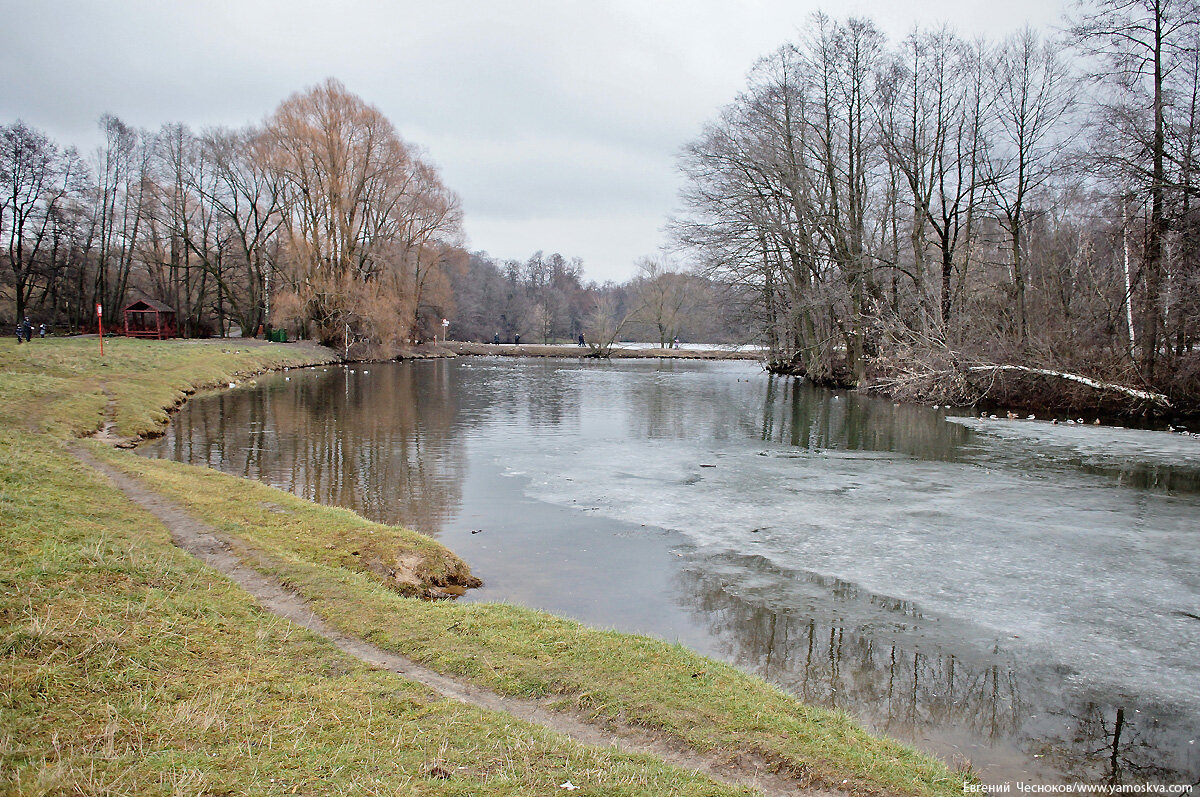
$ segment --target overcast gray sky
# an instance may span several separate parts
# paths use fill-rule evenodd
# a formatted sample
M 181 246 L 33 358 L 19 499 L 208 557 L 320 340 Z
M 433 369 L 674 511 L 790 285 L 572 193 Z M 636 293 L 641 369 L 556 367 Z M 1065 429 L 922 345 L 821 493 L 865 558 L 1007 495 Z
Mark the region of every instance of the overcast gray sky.
M 0 124 L 20 119 L 88 152 L 98 144 L 97 119 L 106 111 L 146 129 L 177 120 L 198 129 L 211 125 L 239 126 L 261 120 L 286 96 L 332 76 L 387 115 L 407 141 L 421 147 L 463 201 L 469 245 L 501 258 L 524 259 L 538 249 L 582 257 L 587 277 L 599 281 L 632 277 L 634 259 L 660 249 L 665 219 L 676 207 L 675 154 L 736 94 L 754 60 L 795 37 L 813 11 L 871 17 L 894 41 L 918 24 L 948 23 L 963 35 L 1000 37 L 1028 23 L 1044 29 L 1058 23 L 1066 0 L 854 0 L 837 3 L 814 0 L 613 0 L 569 1 L 365 0 L 186 0 L 0 0 Z

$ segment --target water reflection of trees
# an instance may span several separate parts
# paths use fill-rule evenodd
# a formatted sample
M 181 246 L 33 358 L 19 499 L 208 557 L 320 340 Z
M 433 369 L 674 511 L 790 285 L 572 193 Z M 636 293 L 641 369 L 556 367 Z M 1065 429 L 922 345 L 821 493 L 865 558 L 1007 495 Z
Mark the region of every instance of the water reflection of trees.
M 732 438 L 757 439 L 810 450 L 823 449 L 899 452 L 923 459 L 948 461 L 956 459 L 959 448 L 972 434 L 966 427 L 945 423 L 939 413 L 927 407 L 900 405 L 844 391 L 830 391 L 791 377 L 770 376 L 751 385 L 728 379 L 690 378 L 693 372 L 704 374 L 708 364 L 666 362 L 630 384 L 631 406 L 637 407 L 633 433 L 651 439 L 697 439 L 719 441 Z
M 760 393 L 739 379 L 713 378 L 714 364 L 665 360 L 634 365 L 640 372 L 635 379 L 625 379 L 621 389 L 628 391 L 630 437 L 657 440 L 701 440 L 717 442 L 733 438 L 754 437 L 754 416 L 761 402 Z M 622 369 L 628 369 L 630 365 L 622 363 Z
M 1200 783 L 1200 755 L 1194 742 L 1200 729 L 1195 717 L 1168 717 L 1150 710 L 1088 701 L 1072 707 L 1072 723 L 1058 734 L 1048 733 L 1042 743 L 1044 754 L 1068 779 L 1113 784 L 1150 782 L 1163 783 Z
M 847 711 L 876 730 L 919 745 L 933 732 L 937 738 L 1015 746 L 1028 756 L 1029 768 L 1059 779 L 1127 783 L 1151 778 L 1169 782 L 1192 782 L 1200 773 L 1200 758 L 1188 740 L 1196 738 L 1196 718 L 1147 707 L 1120 706 L 1080 697 L 1062 682 L 1067 675 L 1052 665 L 1022 665 L 997 645 L 990 651 L 973 650 L 963 641 L 959 653 L 942 639 L 926 645 L 926 629 L 939 623 L 924 617 L 913 603 L 877 595 L 840 580 L 805 573 L 785 572 L 760 557 L 725 554 L 693 561 L 678 573 L 678 590 L 721 647 L 723 657 L 785 689 L 806 702 Z M 794 594 L 779 600 L 790 587 Z
M 922 406 L 900 405 L 852 392 L 826 390 L 796 378 L 772 376 L 767 384 L 761 412 L 760 439 L 806 449 L 831 449 L 861 451 L 897 452 L 928 460 L 951 461 L 957 459 L 958 448 L 969 438 L 970 431 L 958 425 L 945 423 L 938 411 Z
M 147 453 L 211 467 L 266 482 L 314 500 L 350 508 L 379 521 L 405 525 L 429 533 L 437 533 L 461 504 L 461 487 L 466 471 L 466 456 L 456 427 L 459 422 L 459 396 L 463 394 L 449 373 L 438 373 L 439 362 L 420 373 L 410 364 L 376 364 L 369 375 L 351 368 L 316 369 L 266 377 L 259 389 L 215 396 L 190 403 L 162 442 Z
M 796 573 L 829 593 L 834 605 L 849 602 L 876 607 L 876 625 L 891 625 L 890 632 L 872 636 L 865 628 L 839 620 L 835 610 L 823 618 L 776 609 L 732 595 L 724 578 L 702 569 L 681 570 L 682 593 L 692 595 L 714 635 L 726 643 L 729 657 L 809 702 L 852 711 L 880 729 L 905 737 L 922 726 L 951 724 L 988 739 L 1011 734 L 1018 725 L 1021 701 L 1011 670 L 998 664 L 976 669 L 964 668 L 954 656 L 929 655 L 885 637 L 903 633 L 921 619 L 916 607 L 907 602 L 870 595 L 843 581 Z M 760 574 L 767 566 L 761 559 L 752 565 Z
M 513 378 L 512 368 L 499 369 L 442 361 L 299 370 L 261 378 L 257 389 L 216 395 L 190 402 L 159 444 L 145 447 L 144 453 L 207 466 L 263 481 L 319 502 L 351 508 L 374 520 L 403 525 L 437 535 L 460 508 L 468 461 L 465 447 L 469 429 L 488 423 L 526 427 L 558 428 L 578 417 L 578 385 L 556 373 L 563 365 L 550 362 L 518 363 L 522 378 Z

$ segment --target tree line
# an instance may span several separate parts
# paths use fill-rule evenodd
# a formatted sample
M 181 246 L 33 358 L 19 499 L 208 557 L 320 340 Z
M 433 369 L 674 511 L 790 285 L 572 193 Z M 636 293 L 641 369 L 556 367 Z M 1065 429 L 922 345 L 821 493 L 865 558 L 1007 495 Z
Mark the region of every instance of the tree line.
M 442 272 L 462 235 L 459 202 L 435 171 L 379 111 L 331 80 L 287 99 L 260 125 L 195 133 L 182 124 L 167 124 L 155 132 L 136 130 L 110 114 L 100 120 L 103 141 L 90 161 L 19 121 L 0 128 L 0 231 L 5 269 L 0 285 L 17 320 L 32 312 L 67 332 L 95 329 L 94 306 L 101 305 L 106 326 L 120 325 L 120 310 L 131 297 L 145 296 L 171 306 L 184 336 L 224 335 L 234 326 L 251 335 L 272 324 L 327 343 L 343 343 L 347 335 L 383 346 L 420 334 L 447 291 Z
M 451 337 L 463 340 L 512 342 L 518 338 L 529 343 L 574 343 L 582 333 L 588 343 L 602 347 L 618 339 L 651 342 L 667 348 L 677 339 L 692 342 L 717 343 L 749 343 L 758 339 L 750 319 L 737 302 L 728 301 L 729 286 L 690 272 L 662 257 L 645 257 L 636 262 L 636 276 L 623 283 L 586 281 L 582 259 L 538 251 L 526 260 L 497 260 L 481 252 L 471 253 L 462 267 L 448 271 L 457 314 L 450 328 Z
M 966 400 L 979 397 L 978 373 L 996 375 L 990 364 L 1022 364 L 1040 373 L 1077 372 L 1115 383 L 1152 388 L 1200 407 L 1200 360 L 1194 352 L 1200 329 L 1196 140 L 1200 90 L 1200 9 L 1194 0 L 1099 0 L 1083 7 L 1060 37 L 1024 30 L 1002 41 L 966 40 L 944 27 L 916 30 L 900 42 L 890 42 L 869 19 L 813 16 L 802 35 L 757 62 L 744 89 L 680 156 L 683 212 L 671 222 L 674 239 L 705 275 L 734 287 L 758 320 L 776 368 L 837 385 L 882 385 L 895 393 Z
M 626 336 L 650 335 L 664 343 L 682 335 L 695 340 L 730 340 L 750 334 L 717 307 L 718 285 L 659 261 L 647 260 L 641 275 L 625 284 L 585 282 L 582 261 L 555 253 L 502 261 L 465 250 L 459 201 L 416 147 L 403 141 L 387 118 L 334 79 L 285 99 L 260 125 L 195 132 L 181 124 L 165 124 L 156 132 L 135 129 L 110 114 L 99 120 L 103 141 L 90 159 L 18 120 L 0 129 L 0 294 L 6 299 L 0 317 L 11 325 L 31 313 L 61 332 L 96 331 L 95 305 L 101 305 L 106 329 L 120 328 L 122 308 L 136 298 L 156 299 L 174 309 L 183 336 L 255 335 L 274 327 L 364 356 L 390 356 L 406 345 L 446 334 L 464 340 L 574 341 L 582 333 L 594 338 L 613 327 Z

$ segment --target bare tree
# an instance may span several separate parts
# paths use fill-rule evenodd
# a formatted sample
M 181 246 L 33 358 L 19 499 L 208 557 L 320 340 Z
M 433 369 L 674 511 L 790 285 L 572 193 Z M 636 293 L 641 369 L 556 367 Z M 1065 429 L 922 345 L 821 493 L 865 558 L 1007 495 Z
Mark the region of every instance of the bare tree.
M 925 296 L 926 247 L 931 243 L 938 253 L 939 335 L 948 336 L 954 304 L 954 278 L 957 269 L 965 279 L 975 221 L 984 195 L 986 176 L 983 171 L 987 131 L 991 110 L 985 87 L 988 53 L 985 44 L 969 45 L 944 28 L 933 32 L 912 34 L 904 44 L 903 56 L 894 61 L 881 88 L 880 122 L 883 142 L 889 158 L 907 183 L 913 211 L 911 239 L 919 292 Z
M 139 252 L 151 283 L 149 292 L 175 309 L 181 333 L 188 337 L 224 330 L 224 305 L 229 294 L 223 285 L 228 228 L 212 200 L 216 190 L 215 173 L 207 157 L 208 151 L 189 129 L 180 124 L 167 124 L 162 127 L 153 144 L 152 172 L 148 177 L 148 204 L 143 234 L 139 243 Z
M 1200 205 L 1200 165 L 1196 162 L 1200 146 L 1200 26 L 1193 26 L 1177 76 L 1172 118 L 1168 126 L 1168 138 L 1175 166 L 1173 192 L 1178 199 L 1175 210 L 1175 224 L 1174 263 L 1168 266 L 1173 278 L 1168 286 L 1173 301 L 1170 308 L 1173 312 L 1164 312 L 1169 334 L 1169 342 L 1173 341 L 1175 359 L 1179 359 L 1192 350 L 1200 333 Z
M 553 324 L 553 317 L 544 303 L 539 302 L 530 309 L 529 316 L 529 322 L 532 328 L 543 343 L 548 343 L 550 334 Z
M 835 336 L 827 319 L 831 303 L 826 300 L 833 265 L 822 248 L 819 226 L 822 204 L 817 195 L 822 172 L 813 164 L 810 144 L 811 128 L 805 124 L 807 78 L 798 49 L 789 45 L 757 63 L 750 77 L 750 87 L 685 151 L 680 165 L 690 182 L 682 197 L 692 216 L 673 225 L 679 244 L 700 253 L 703 273 L 721 281 L 743 287 L 755 296 L 763 316 L 774 368 L 799 371 L 819 380 L 831 378 Z
M 782 48 L 755 66 L 749 87 L 687 152 L 682 165 L 692 182 L 683 198 L 695 214 L 689 222 L 674 225 L 680 244 L 704 251 L 708 274 L 719 281 L 751 288 L 767 318 L 767 333 L 776 369 L 801 372 L 818 382 L 855 383 L 864 376 L 869 320 L 867 309 L 876 292 L 871 211 L 876 172 L 881 164 L 871 85 L 884 40 L 871 23 L 861 19 L 839 24 L 822 15 L 815 15 L 809 33 L 800 43 Z
M 637 262 L 638 274 L 630 284 L 635 303 L 633 318 L 653 327 L 657 334 L 660 348 L 666 348 L 675 337 L 689 298 L 686 278 L 661 260 L 651 257 L 642 257 Z
M 275 268 L 279 245 L 277 233 L 283 221 L 278 177 L 271 168 L 266 139 L 262 131 L 254 127 L 238 131 L 212 130 L 205 135 L 202 143 L 213 174 L 213 183 L 206 198 L 223 217 L 231 232 L 229 238 L 235 251 L 229 254 L 240 266 L 240 276 L 223 272 L 220 276 L 223 288 L 244 335 L 252 335 L 267 322 L 270 312 L 271 281 Z
M 102 303 L 106 324 L 113 325 L 118 319 L 134 267 L 136 252 L 147 216 L 150 161 L 153 154 L 152 141 L 145 135 L 127 125 L 115 116 L 104 115 L 99 122 L 106 139 L 97 152 L 97 181 L 91 235 L 95 243 L 95 265 L 90 295 L 91 302 Z
M 1200 22 L 1200 7 L 1195 0 L 1087 0 L 1080 2 L 1081 13 L 1070 29 L 1076 45 L 1092 59 L 1092 74 L 1102 89 L 1100 100 L 1106 130 L 1117 138 L 1100 159 L 1120 171 L 1148 197 L 1149 211 L 1143 257 L 1143 299 L 1141 303 L 1140 356 L 1143 378 L 1154 379 L 1159 348 L 1163 344 L 1165 248 L 1169 225 L 1167 212 L 1168 176 L 1167 120 L 1170 97 L 1170 77 L 1187 63 L 1190 51 L 1195 49 L 1195 28 Z
M 5 239 L 5 252 L 13 278 L 15 317 L 19 320 L 25 316 L 30 297 L 34 289 L 39 262 L 51 245 L 56 220 L 65 197 L 77 179 L 82 166 L 72 150 L 60 155 L 57 146 L 42 133 L 19 121 L 0 129 L 0 233 Z M 54 275 L 48 274 L 46 279 L 55 279 Z
M 1035 31 L 1027 27 L 1006 40 L 1001 48 L 993 88 L 997 101 L 997 136 L 988 161 L 989 188 L 1001 216 L 1001 222 L 1010 237 L 1011 276 L 1018 338 L 1023 346 L 1028 336 L 1028 317 L 1026 300 L 1025 235 L 1031 199 L 1063 166 L 1071 135 L 1061 128 L 1075 105 L 1067 68 L 1059 58 L 1054 41 L 1041 39 Z

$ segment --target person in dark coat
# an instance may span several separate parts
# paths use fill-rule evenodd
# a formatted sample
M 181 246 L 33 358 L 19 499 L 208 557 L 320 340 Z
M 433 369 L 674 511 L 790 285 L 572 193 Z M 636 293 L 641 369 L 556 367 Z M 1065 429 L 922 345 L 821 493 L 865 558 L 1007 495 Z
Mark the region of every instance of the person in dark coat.
M 29 318 L 26 316 L 22 322 L 20 328 L 20 334 L 24 339 L 27 342 L 31 341 L 32 333 L 32 325 Z

